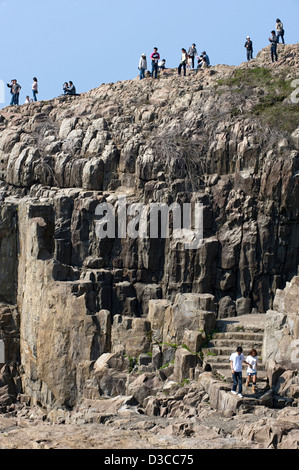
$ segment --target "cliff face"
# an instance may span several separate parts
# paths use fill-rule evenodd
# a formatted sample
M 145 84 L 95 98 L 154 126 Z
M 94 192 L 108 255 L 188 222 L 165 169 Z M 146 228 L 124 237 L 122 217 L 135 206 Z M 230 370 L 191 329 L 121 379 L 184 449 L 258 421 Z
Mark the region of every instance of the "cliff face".
M 138 338 L 135 354 L 151 353 L 149 301 L 159 299 L 173 304 L 178 293 L 209 294 L 214 298 L 216 315 L 220 318 L 271 309 L 276 289 L 281 288 L 296 274 L 299 263 L 299 155 L 298 104 L 291 101 L 292 83 L 298 70 L 299 46 L 293 45 L 280 50 L 281 63 L 275 68 L 269 64 L 268 47 L 254 62 L 237 67 L 217 66 L 187 77 L 177 77 L 175 71 L 168 71 L 157 80 L 136 80 L 103 85 L 79 97 L 62 97 L 25 106 L 5 108 L 0 126 L 0 191 L 1 205 L 0 228 L 0 298 L 3 304 L 13 306 L 20 316 L 21 358 L 24 390 L 38 401 L 72 406 L 87 388 L 92 386 L 94 362 L 104 353 L 121 350 L 128 355 L 132 340 Z M 128 204 L 139 203 L 149 207 L 150 203 L 198 202 L 203 204 L 204 240 L 197 249 L 188 249 L 172 236 L 168 239 L 131 238 L 99 239 L 96 209 L 99 203 L 107 202 L 117 208 L 120 196 L 126 196 Z M 8 360 L 18 360 L 17 353 L 12 357 L 7 349 Z M 17 323 L 10 334 L 18 334 Z

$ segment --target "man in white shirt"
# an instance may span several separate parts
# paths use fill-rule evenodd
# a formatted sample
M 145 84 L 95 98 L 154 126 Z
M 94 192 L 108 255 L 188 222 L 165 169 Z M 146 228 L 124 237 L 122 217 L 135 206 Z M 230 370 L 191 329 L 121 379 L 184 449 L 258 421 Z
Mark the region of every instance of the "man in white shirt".
M 242 398 L 242 369 L 243 361 L 247 366 L 251 365 L 245 361 L 245 356 L 243 355 L 243 351 L 242 347 L 238 347 L 235 353 L 232 353 L 230 357 L 230 362 L 233 378 L 233 387 L 231 393 L 235 395 L 237 394 L 237 385 L 238 387 L 238 396 Z

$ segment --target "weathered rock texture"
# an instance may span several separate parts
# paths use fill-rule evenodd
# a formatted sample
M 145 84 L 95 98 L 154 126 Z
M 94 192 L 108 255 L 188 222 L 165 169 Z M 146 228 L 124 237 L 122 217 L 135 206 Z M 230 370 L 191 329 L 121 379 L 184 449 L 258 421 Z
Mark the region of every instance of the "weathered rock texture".
M 217 66 L 186 77 L 177 77 L 175 71 L 169 71 L 158 80 L 147 79 L 107 84 L 75 98 L 59 97 L 50 101 L 3 109 L 0 127 L 0 301 L 10 307 L 16 327 L 4 334 L 5 344 L 15 344 L 20 334 L 20 357 L 13 346 L 7 346 L 7 361 L 21 363 L 22 391 L 36 404 L 73 408 L 81 399 L 96 399 L 103 395 L 137 394 L 143 404 L 151 390 L 159 390 L 166 377 L 176 382 L 197 378 L 202 371 L 199 350 L 214 327 L 216 318 L 224 318 L 272 309 L 276 288 L 282 288 L 296 275 L 299 262 L 299 174 L 298 105 L 291 101 L 291 81 L 296 78 L 299 54 L 298 44 L 279 49 L 281 61 L 276 69 L 268 64 L 268 48 L 253 62 L 239 67 Z M 189 249 L 170 232 L 170 238 L 101 238 L 97 236 L 100 223 L 96 210 L 99 203 L 110 203 L 115 209 L 121 204 L 119 196 L 126 196 L 128 204 L 141 203 L 148 208 L 151 203 L 202 203 L 204 218 L 203 241 L 197 249 Z M 128 374 L 136 365 L 145 371 L 140 377 Z M 278 104 L 283 120 L 276 118 Z M 164 371 L 159 377 L 155 372 L 162 366 Z

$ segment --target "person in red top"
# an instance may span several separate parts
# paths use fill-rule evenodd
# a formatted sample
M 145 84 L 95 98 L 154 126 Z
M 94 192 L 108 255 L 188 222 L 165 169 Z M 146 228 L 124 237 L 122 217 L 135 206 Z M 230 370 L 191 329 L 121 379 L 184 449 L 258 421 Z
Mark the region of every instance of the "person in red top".
M 152 71 L 151 76 L 155 78 L 155 79 L 157 78 L 158 70 L 158 63 L 160 58 L 160 54 L 158 52 L 158 48 L 156 47 L 155 46 L 154 51 L 151 55 L 152 67 Z

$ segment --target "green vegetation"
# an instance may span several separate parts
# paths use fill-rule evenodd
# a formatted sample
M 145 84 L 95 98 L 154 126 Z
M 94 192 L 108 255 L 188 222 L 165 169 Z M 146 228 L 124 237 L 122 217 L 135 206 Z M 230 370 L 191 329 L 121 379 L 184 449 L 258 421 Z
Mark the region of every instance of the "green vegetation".
M 167 363 L 162 366 L 161 366 L 159 370 L 161 370 L 165 369 L 169 366 L 174 364 L 174 360 L 172 361 Z
M 189 384 L 190 383 L 189 379 L 183 379 L 181 383 L 179 383 L 180 386 L 184 386 Z
M 126 354 L 123 356 L 129 359 L 129 373 L 131 373 L 136 363 L 136 359 Z
M 252 111 L 254 115 L 260 118 L 263 123 L 267 124 L 270 128 L 277 129 L 283 132 L 290 133 L 294 131 L 298 126 L 299 116 L 299 104 L 291 103 L 289 99 L 294 90 L 291 86 L 293 79 L 286 78 L 290 76 L 290 70 L 286 69 L 279 70 L 279 74 L 277 74 L 277 70 L 273 71 L 262 67 L 242 69 L 236 70 L 232 78 L 218 80 L 217 84 L 217 94 L 227 93 L 227 89 L 219 89 L 218 87 L 229 87 L 230 93 L 242 94 L 249 98 L 256 95 L 252 90 L 257 89 L 257 95 L 260 101 L 254 106 Z M 236 106 L 231 109 L 231 116 L 247 115 Z

